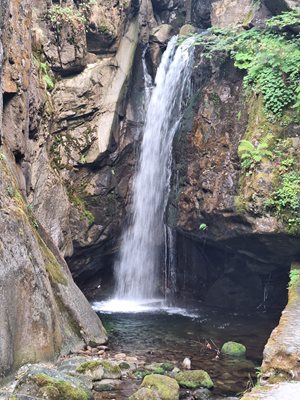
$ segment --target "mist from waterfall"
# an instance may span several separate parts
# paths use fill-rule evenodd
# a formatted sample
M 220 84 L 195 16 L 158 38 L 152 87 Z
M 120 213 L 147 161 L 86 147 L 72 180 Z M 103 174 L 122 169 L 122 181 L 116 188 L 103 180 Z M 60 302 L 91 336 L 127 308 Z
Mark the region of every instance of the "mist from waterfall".
M 192 38 L 188 39 L 177 48 L 177 37 L 172 37 L 164 53 L 156 75 L 155 84 L 148 105 L 138 165 L 133 184 L 133 195 L 130 222 L 122 237 L 120 255 L 115 267 L 116 285 L 115 298 L 119 300 L 131 300 L 138 301 L 155 298 L 158 292 L 160 277 L 161 252 L 164 244 L 164 224 L 163 219 L 168 196 L 171 171 L 171 163 L 172 141 L 181 119 L 181 109 L 185 91 L 190 79 L 193 63 L 194 46 Z

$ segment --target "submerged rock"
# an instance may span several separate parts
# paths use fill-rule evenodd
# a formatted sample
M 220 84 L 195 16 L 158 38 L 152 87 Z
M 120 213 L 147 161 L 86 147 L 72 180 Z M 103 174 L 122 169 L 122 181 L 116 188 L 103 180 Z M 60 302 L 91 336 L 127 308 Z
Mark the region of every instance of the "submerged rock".
M 141 388 L 131 396 L 130 395 L 129 400 L 160 400 L 160 398 L 157 392 L 152 390 L 148 388 Z
M 243 345 L 239 343 L 230 341 L 223 344 L 221 351 L 224 355 L 225 354 L 232 356 L 236 356 L 241 357 L 239 356 L 244 356 L 246 352 L 246 347 Z
M 141 387 L 149 389 L 152 391 L 154 396 L 157 393 L 159 397 L 158 398 L 162 400 L 179 400 L 179 386 L 175 379 L 171 378 L 167 376 L 155 374 L 151 374 L 146 376 L 143 381 Z M 131 400 L 135 400 L 134 396 Z
M 203 370 L 190 370 L 192 371 L 187 371 L 179 372 L 175 377 L 180 386 L 185 388 L 192 389 L 196 389 L 202 387 L 210 389 L 214 386 L 213 382 L 207 372 Z

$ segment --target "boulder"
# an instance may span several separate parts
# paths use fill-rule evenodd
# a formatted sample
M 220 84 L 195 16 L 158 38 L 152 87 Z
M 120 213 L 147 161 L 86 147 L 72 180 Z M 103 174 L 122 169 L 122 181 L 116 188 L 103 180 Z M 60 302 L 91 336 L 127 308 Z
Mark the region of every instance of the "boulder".
M 113 379 L 104 379 L 99 382 L 94 383 L 93 388 L 96 392 L 111 391 L 112 391 L 117 388 L 122 384 L 122 382 L 121 380 Z
M 253 0 L 220 0 L 213 3 L 212 6 L 211 21 L 213 26 L 221 28 L 225 28 L 235 26 L 240 26 L 247 27 L 252 24 L 259 26 L 263 24 L 265 19 L 269 17 L 270 14 L 264 5 L 257 2 L 253 2 Z
M 222 353 L 227 355 L 234 356 L 238 357 L 243 356 L 246 354 L 246 347 L 242 344 L 235 342 L 230 341 L 225 343 L 224 343 L 221 349 L 221 351 Z
M 196 32 L 196 28 L 192 25 L 190 24 L 186 24 L 182 26 L 179 33 L 181 36 L 185 36 Z
M 139 390 L 129 397 L 129 400 L 161 400 L 161 399 L 157 392 L 154 390 L 147 388 L 140 388 Z
M 13 394 L 29 394 L 30 396 L 34 396 L 38 398 L 46 398 L 50 400 L 87 400 L 92 399 L 92 393 L 82 380 L 68 375 L 51 368 L 45 367 L 41 365 L 30 365 L 22 369 L 21 377 L 18 381 Z
M 196 389 L 201 387 L 211 389 L 214 385 L 209 375 L 206 371 L 202 370 L 189 370 L 191 371 L 186 371 L 180 372 L 174 376 L 177 382 L 178 382 L 180 386 L 189 389 Z
M 166 24 L 162 24 L 152 30 L 150 38 L 152 41 L 157 42 L 163 44 L 167 43 L 171 37 L 173 33 L 173 27 L 170 25 Z
M 175 379 L 162 375 L 152 374 L 146 376 L 143 380 L 141 388 L 146 388 L 156 392 L 161 400 L 179 400 L 179 386 Z

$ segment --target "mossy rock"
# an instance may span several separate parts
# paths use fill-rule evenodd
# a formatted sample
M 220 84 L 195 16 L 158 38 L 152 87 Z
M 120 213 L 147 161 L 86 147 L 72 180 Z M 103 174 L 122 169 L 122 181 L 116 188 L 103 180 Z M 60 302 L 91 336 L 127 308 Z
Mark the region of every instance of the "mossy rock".
M 161 399 L 156 391 L 148 388 L 140 388 L 140 389 L 131 396 L 130 396 L 128 400 L 161 400 Z
M 179 386 L 175 379 L 171 378 L 167 376 L 155 374 L 151 374 L 146 376 L 143 381 L 141 387 L 146 388 L 158 393 L 159 398 L 162 400 L 179 400 Z
M 40 393 L 43 393 L 43 395 L 47 395 L 47 399 L 52 400 L 89 400 L 92 396 L 85 389 L 79 386 L 75 386 L 72 382 L 66 380 L 53 378 L 43 373 L 41 373 L 32 377 L 32 381 L 37 384 L 38 387 L 40 387 Z
M 121 378 L 122 374 L 120 367 L 118 365 L 106 360 L 92 360 L 82 363 L 76 370 L 76 372 L 86 374 L 90 371 L 94 371 L 97 369 L 102 368 L 103 370 L 103 375 L 99 380 L 103 378 L 112 379 L 117 379 Z
M 92 361 L 88 361 L 81 363 L 79 367 L 77 367 L 76 372 L 83 374 L 88 377 L 93 381 L 97 381 L 101 380 L 104 376 L 104 369 L 101 363 L 97 360 L 90 360 Z
M 221 349 L 221 352 L 224 354 L 232 356 L 240 357 L 245 355 L 246 353 L 246 347 L 242 344 L 237 342 L 233 342 L 229 341 L 229 342 L 224 343 Z
M 202 387 L 210 389 L 214 386 L 213 382 L 207 372 L 203 370 L 192 370 L 190 371 L 183 371 L 176 374 L 175 378 L 181 387 L 189 389 L 196 389 Z

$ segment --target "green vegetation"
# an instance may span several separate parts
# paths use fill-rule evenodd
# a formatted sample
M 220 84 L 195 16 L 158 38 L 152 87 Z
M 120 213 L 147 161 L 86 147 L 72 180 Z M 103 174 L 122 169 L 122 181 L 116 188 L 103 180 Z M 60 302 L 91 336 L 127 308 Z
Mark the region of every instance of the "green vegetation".
M 85 362 L 84 362 L 77 367 L 76 372 L 80 373 L 84 373 L 88 371 L 90 371 L 102 365 L 100 360 L 93 360 Z
M 290 278 L 289 283 L 289 289 L 293 289 L 294 288 L 299 284 L 300 278 L 300 270 L 296 269 L 292 269 L 290 272 L 289 277 Z
M 239 343 L 230 341 L 223 344 L 221 351 L 222 353 L 227 355 L 241 357 L 239 356 L 244 356 L 246 352 L 246 347 L 243 345 Z
M 189 371 L 183 371 L 176 374 L 175 379 L 176 379 L 180 386 L 189 389 L 196 389 L 202 387 L 210 389 L 214 386 L 213 382 L 207 372 L 203 370 L 193 370 Z
M 266 204 L 267 209 L 271 210 L 287 224 L 288 228 L 288 232 L 292 234 L 300 232 L 300 173 L 297 171 L 293 171 L 285 174 L 279 177 L 278 188 L 274 191 L 269 199 L 267 199 Z
M 94 223 L 95 219 L 94 215 L 87 209 L 85 201 L 77 195 L 73 194 L 70 194 L 70 200 L 74 206 L 78 207 L 77 208 L 80 212 L 80 219 L 82 220 L 86 219 L 88 221 L 89 225 L 92 225 Z
M 46 62 L 42 62 L 41 59 L 40 61 L 36 55 L 34 58 L 34 59 L 39 75 L 42 81 L 45 85 L 45 88 L 50 91 L 53 90 L 55 84 L 54 79 L 51 75 L 49 64 Z
M 70 382 L 69 381 L 53 378 L 45 374 L 41 373 L 34 376 L 32 379 L 40 388 L 41 386 L 41 392 L 45 398 L 51 399 L 55 399 L 59 398 L 61 400 L 89 400 L 90 396 L 88 392 L 83 389 L 84 388 L 77 387 Z
M 69 24 L 72 26 L 81 30 L 83 29 L 86 23 L 86 19 L 82 12 L 78 10 L 68 6 L 53 5 L 49 10 L 49 18 L 51 23 L 59 30 L 63 24 Z
M 201 223 L 199 227 L 199 230 L 204 231 L 206 231 L 208 227 L 207 224 L 203 223 Z
M 226 30 L 216 29 L 211 29 L 210 34 L 206 35 L 197 34 L 193 35 L 195 38 L 195 45 L 199 45 L 203 46 L 205 57 L 213 57 L 214 53 L 224 54 L 224 59 L 228 54 L 234 61 L 234 63 L 237 68 L 245 71 L 244 85 L 247 92 L 263 95 L 265 110 L 275 118 L 279 118 L 287 107 L 294 107 L 300 110 L 300 36 L 288 28 L 292 26 L 300 23 L 300 10 L 282 14 L 270 19 L 265 29 L 254 28 L 246 31 L 241 31 L 237 29 Z M 185 37 L 179 39 L 179 42 L 184 41 Z
M 244 171 L 248 171 L 248 173 L 251 173 L 253 168 L 265 158 L 271 159 L 273 156 L 273 154 L 269 147 L 270 147 L 270 143 L 273 138 L 273 134 L 269 134 L 262 138 L 261 140 L 255 147 L 250 141 L 246 140 L 242 140 L 239 145 L 238 150 L 238 154 L 241 160 L 241 167 Z

